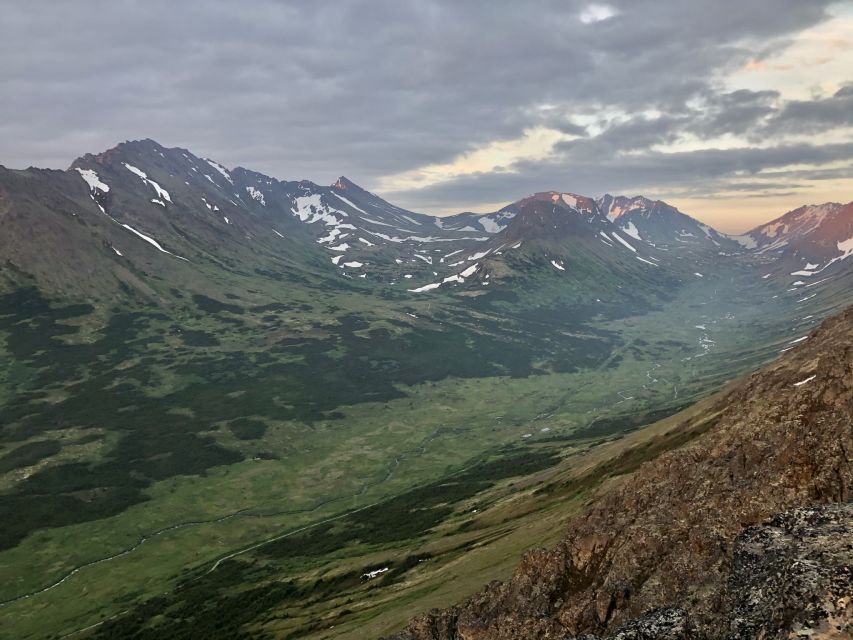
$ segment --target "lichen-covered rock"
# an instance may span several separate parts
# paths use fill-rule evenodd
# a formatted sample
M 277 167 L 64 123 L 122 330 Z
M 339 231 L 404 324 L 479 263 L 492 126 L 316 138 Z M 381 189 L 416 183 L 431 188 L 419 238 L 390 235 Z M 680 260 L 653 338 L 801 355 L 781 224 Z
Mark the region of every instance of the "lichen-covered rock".
M 630 622 L 609 638 L 609 640 L 685 640 L 690 637 L 688 627 L 688 617 L 686 612 L 679 608 L 663 608 L 650 611 L 639 618 Z
M 781 514 L 765 525 L 748 528 L 735 542 L 732 570 L 728 585 L 729 638 L 853 638 L 853 503 L 794 510 Z

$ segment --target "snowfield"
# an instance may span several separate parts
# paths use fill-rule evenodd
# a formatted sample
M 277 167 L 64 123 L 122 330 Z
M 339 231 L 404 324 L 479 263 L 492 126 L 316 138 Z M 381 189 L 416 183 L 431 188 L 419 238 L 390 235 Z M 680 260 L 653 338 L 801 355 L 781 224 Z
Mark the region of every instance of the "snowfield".
M 86 170 L 77 168 L 76 169 L 84 180 L 88 185 L 91 191 L 96 191 L 109 192 L 110 189 L 108 185 L 100 180 L 97 174 L 94 170 L 86 169 Z

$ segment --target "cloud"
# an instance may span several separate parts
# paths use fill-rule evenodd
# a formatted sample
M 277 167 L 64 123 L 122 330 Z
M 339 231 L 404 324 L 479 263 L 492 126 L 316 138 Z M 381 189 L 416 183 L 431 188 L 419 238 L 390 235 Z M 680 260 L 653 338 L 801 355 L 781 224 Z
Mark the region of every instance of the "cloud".
M 694 115 L 694 125 L 691 131 L 706 139 L 727 135 L 746 135 L 753 131 L 762 121 L 775 112 L 781 96 L 779 92 L 771 90 L 755 91 L 742 89 L 731 92 L 709 95 L 703 109 Z
M 643 192 L 652 197 L 709 196 L 726 191 L 742 191 L 791 190 L 797 179 L 813 179 L 809 171 L 769 174 L 764 181 L 763 172 L 794 166 L 817 167 L 828 163 L 847 162 L 853 155 L 853 141 L 843 143 L 816 145 L 805 143 L 781 145 L 766 148 L 710 149 L 669 153 L 650 151 L 638 154 L 622 154 L 600 155 L 594 162 L 589 160 L 589 150 L 571 146 L 564 154 L 543 162 L 526 162 L 511 173 L 497 174 L 485 172 L 462 176 L 418 190 L 415 198 L 437 209 L 455 206 L 462 208 L 474 207 L 488 193 L 495 199 L 490 202 L 510 202 L 525 194 L 548 190 L 558 185 L 565 190 L 601 196 L 604 192 L 631 193 Z M 399 193 L 392 195 L 404 200 L 413 194 Z M 846 174 L 840 168 L 835 175 L 826 177 L 838 178 Z
M 448 207 L 455 196 L 460 208 L 514 198 L 534 188 L 572 188 L 585 191 L 637 187 L 688 188 L 707 179 L 705 169 L 722 178 L 741 162 L 778 167 L 798 130 L 817 132 L 846 125 L 847 90 L 800 104 L 785 97 L 784 87 L 732 91 L 725 79 L 751 61 L 771 61 L 802 33 L 831 18 L 830 0 L 725 0 L 684 3 L 680 0 L 615 0 L 605 3 L 571 0 L 541 0 L 535 4 L 440 0 L 334 0 L 322 3 L 253 0 L 238 7 L 226 0 L 79 1 L 53 4 L 49 12 L 27 3 L 6 3 L 0 27 L 2 164 L 66 167 L 78 154 L 100 151 L 126 139 L 151 137 L 168 146 L 183 146 L 232 166 L 240 164 L 282 178 L 330 182 L 341 174 L 400 198 L 413 208 Z M 690 143 L 716 147 L 725 136 L 738 136 L 766 161 L 737 150 L 689 149 Z M 525 143 L 538 132 L 539 150 Z M 392 177 L 411 178 L 404 190 Z
M 616 10 L 611 6 L 603 4 L 593 3 L 584 8 L 580 13 L 579 18 L 582 23 L 587 24 L 606 20 L 616 15 Z
M 822 132 L 843 127 L 853 127 L 853 84 L 847 84 L 841 88 L 831 97 L 821 99 L 790 101 L 766 123 L 762 130 L 764 134 L 797 134 Z

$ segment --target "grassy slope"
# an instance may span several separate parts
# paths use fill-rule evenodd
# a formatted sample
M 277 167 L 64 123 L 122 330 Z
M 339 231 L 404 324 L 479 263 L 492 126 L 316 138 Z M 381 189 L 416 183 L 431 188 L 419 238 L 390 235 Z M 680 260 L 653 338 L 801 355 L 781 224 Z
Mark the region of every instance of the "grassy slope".
M 83 569 L 57 587 L 0 609 L 0 632 L 4 637 L 31 638 L 82 628 L 174 586 L 186 568 L 204 568 L 228 552 L 429 482 L 505 445 L 529 442 L 548 451 L 567 452 L 566 436 L 586 442 L 634 427 L 654 417 L 653 410 L 677 407 L 716 388 L 736 373 L 753 368 L 783 345 L 786 330 L 801 336 L 815 319 L 787 326 L 798 303 L 784 298 L 756 309 L 752 303 L 757 291 L 738 286 L 741 295 L 720 295 L 720 283 L 698 280 L 666 307 L 642 316 L 594 323 L 594 331 L 619 334 L 610 355 L 595 368 L 569 372 L 518 376 L 495 375 L 493 364 L 480 361 L 473 369 L 464 350 L 455 354 L 459 362 L 437 363 L 417 342 L 398 343 L 370 330 L 385 329 L 393 337 L 448 328 L 426 300 L 384 303 L 355 294 L 320 295 L 292 286 L 286 309 L 238 314 L 225 310 L 203 313 L 189 305 L 142 328 L 129 352 L 98 353 L 71 379 L 84 382 L 97 375 L 97 364 L 112 369 L 110 385 L 126 383 L 164 401 L 168 415 L 195 414 L 202 408 L 189 381 L 213 371 L 222 376 L 227 402 L 216 406 L 234 416 L 250 416 L 267 427 L 261 440 L 239 440 L 226 423 L 213 420 L 201 425 L 198 434 L 246 457 L 241 463 L 209 467 L 198 475 L 169 474 L 141 489 L 145 499 L 109 517 L 36 532 L 0 554 L 0 569 L 7 578 L 0 587 L 0 600 L 51 585 L 73 568 L 133 547 L 142 536 L 177 523 L 216 519 L 246 508 L 243 516 L 179 528 L 150 539 L 130 553 Z M 559 495 L 526 520 L 517 515 L 482 539 L 496 539 L 488 554 L 450 554 L 460 564 L 485 559 L 477 571 L 466 565 L 467 581 L 453 580 L 450 592 L 431 583 L 392 602 L 383 595 L 370 616 L 379 630 L 428 603 L 448 603 L 511 565 L 520 546 L 548 540 L 565 514 L 551 509 L 563 500 Z M 335 407 L 336 389 L 309 393 L 312 401 L 333 406 L 336 411 L 301 419 L 289 407 L 299 393 L 267 393 L 265 401 L 279 403 L 280 411 L 254 411 L 254 387 L 279 384 L 275 375 L 252 375 L 252 369 L 276 341 L 295 337 L 320 349 L 276 353 L 277 363 L 312 363 L 319 356 L 371 371 L 363 387 L 351 390 L 358 402 Z M 94 464 L 110 458 L 123 433 L 108 426 L 116 414 L 106 413 L 90 425 L 70 424 L 7 443 L 2 456 L 43 441 L 59 441 L 60 451 L 10 471 L 0 479 L 4 491 L 65 461 L 84 460 Z M 4 393 L 42 383 L 39 367 L 23 365 L 7 344 Z M 323 557 L 276 567 L 278 574 L 303 579 L 343 564 Z M 55 321 L 81 328 L 63 339 L 85 343 L 98 335 L 104 317 L 96 313 Z M 80 390 L 59 378 L 31 403 L 56 403 Z M 352 326 L 349 341 L 331 340 L 341 308 L 364 322 Z M 413 382 L 385 389 L 383 401 L 367 402 L 378 380 L 407 378 Z M 390 353 L 404 344 L 414 347 L 414 365 L 405 357 L 374 359 L 377 344 Z M 424 546 L 422 534 L 395 543 L 398 554 Z M 184 330 L 196 341 L 215 334 L 219 346 L 188 348 Z M 227 302 L 252 307 L 268 296 L 264 291 Z M 446 378 L 441 365 L 466 368 L 470 378 Z M 364 558 L 352 560 L 353 567 L 369 565 L 376 550 L 368 549 Z M 504 367 L 514 365 L 511 345 L 503 356 Z M 20 338 L 20 327 L 5 327 L 7 332 Z M 195 360 L 196 374 L 180 368 Z M 829 298 L 816 316 L 832 309 Z M 367 341 L 365 350 L 354 341 L 357 336 Z M 228 374 L 249 375 L 234 382 Z M 307 387 L 308 379 L 289 378 Z M 328 613 L 320 604 L 316 617 Z

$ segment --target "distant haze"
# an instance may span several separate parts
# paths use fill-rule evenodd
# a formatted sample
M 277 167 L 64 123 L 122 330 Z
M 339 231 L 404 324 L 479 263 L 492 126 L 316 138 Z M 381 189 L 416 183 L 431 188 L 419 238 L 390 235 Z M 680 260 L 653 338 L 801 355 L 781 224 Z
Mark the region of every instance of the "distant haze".
M 0 87 L 0 163 L 9 167 L 41 166 L 64 168 L 79 154 L 104 150 L 123 140 L 150 137 L 170 146 L 183 146 L 232 167 L 240 164 L 286 180 L 304 178 L 328 184 L 341 174 L 403 207 L 438 215 L 466 210 L 490 211 L 530 193 L 553 189 L 597 196 L 607 192 L 663 199 L 725 232 L 739 232 L 803 204 L 853 200 L 853 3 L 822 0 L 721 0 L 686 3 L 680 0 L 542 1 L 536 3 L 418 0 L 304 2 L 199 0 L 177 3 L 160 0 L 37 4 L 0 0 Z

